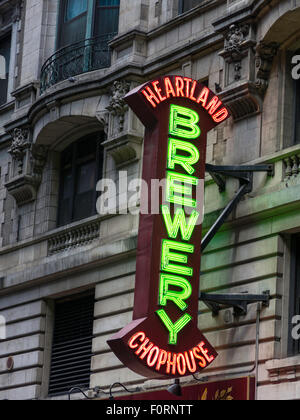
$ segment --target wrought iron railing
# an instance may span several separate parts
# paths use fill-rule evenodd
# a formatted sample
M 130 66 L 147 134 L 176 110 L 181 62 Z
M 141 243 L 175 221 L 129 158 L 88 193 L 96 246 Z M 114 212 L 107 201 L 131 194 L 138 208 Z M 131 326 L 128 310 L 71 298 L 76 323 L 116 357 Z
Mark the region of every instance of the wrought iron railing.
M 40 85 L 41 94 L 50 87 L 60 82 L 80 74 L 103 68 L 109 67 L 111 59 L 111 50 L 109 46 L 109 42 L 117 33 L 111 33 L 99 37 L 87 39 L 65 47 L 54 53 L 44 64 L 41 70 Z

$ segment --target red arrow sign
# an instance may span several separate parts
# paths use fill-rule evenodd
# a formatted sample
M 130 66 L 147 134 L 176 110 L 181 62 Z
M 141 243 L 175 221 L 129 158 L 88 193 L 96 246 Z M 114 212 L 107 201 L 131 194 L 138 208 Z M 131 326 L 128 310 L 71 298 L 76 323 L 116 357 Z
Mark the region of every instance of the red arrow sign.
M 141 190 L 141 201 L 148 203 L 148 214 L 140 214 L 137 256 L 135 294 L 133 316 L 132 322 L 107 341 L 116 355 L 127 367 L 146 377 L 175 377 L 189 375 L 205 368 L 215 359 L 217 353 L 197 327 L 201 247 L 201 230 L 203 206 L 206 149 L 207 132 L 226 119 L 230 114 L 216 95 L 205 86 L 191 79 L 178 76 L 166 76 L 147 83 L 133 90 L 124 99 L 146 127 L 145 135 L 143 163 L 143 179 L 148 187 Z M 152 179 L 161 180 L 164 187 L 159 194 L 160 213 L 156 214 L 150 213 L 154 199 L 150 187 Z

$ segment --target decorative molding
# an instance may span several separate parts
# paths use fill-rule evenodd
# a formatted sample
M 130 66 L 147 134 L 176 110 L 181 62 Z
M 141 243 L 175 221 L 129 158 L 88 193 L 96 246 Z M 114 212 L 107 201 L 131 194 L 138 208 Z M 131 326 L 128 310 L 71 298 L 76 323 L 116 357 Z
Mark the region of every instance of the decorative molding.
M 108 134 L 109 122 L 109 112 L 107 111 L 98 111 L 100 112 L 96 112 L 96 117 L 103 127 L 103 130 L 107 137 Z
M 263 99 L 268 86 L 270 74 L 274 56 L 276 55 L 278 46 L 274 43 L 268 44 L 264 42 L 257 43 L 255 29 L 253 25 L 247 21 L 243 23 L 232 23 L 229 28 L 223 27 L 217 30 L 223 34 L 224 40 L 224 48 L 220 55 L 224 60 L 224 76 L 222 90 L 219 95 L 230 110 L 234 119 L 240 119 L 253 115 L 262 111 Z
M 258 91 L 262 97 L 265 93 L 268 86 L 269 78 L 274 57 L 277 53 L 278 48 L 278 44 L 274 43 L 267 44 L 264 42 L 259 42 L 256 47 L 255 66 L 255 84 Z
M 123 99 L 125 95 L 129 92 L 130 87 L 130 83 L 126 81 L 122 80 L 123 81 L 115 81 L 112 88 L 111 93 L 111 97 L 108 107 L 107 105 L 107 110 L 114 116 L 116 116 L 119 120 L 119 130 L 123 132 L 124 126 L 125 114 L 128 109 L 128 106 Z
M 243 43 L 246 41 L 249 34 L 249 25 L 247 24 L 237 25 L 239 24 L 232 24 L 228 31 L 225 35 L 224 46 L 224 50 L 227 55 L 229 55 L 232 61 L 240 61 L 244 54 L 243 47 Z
M 48 256 L 52 255 L 72 249 L 80 246 L 87 245 L 95 240 L 99 239 L 100 229 L 100 221 L 95 221 L 88 224 L 83 224 L 75 228 L 67 228 L 62 232 L 48 239 Z
M 283 160 L 284 164 L 284 181 L 287 181 L 292 179 L 293 178 L 297 177 L 300 172 L 300 152 L 297 153 L 292 155 L 284 158 Z
M 139 125 L 137 118 L 129 109 L 123 98 L 129 91 L 131 87 L 131 83 L 125 80 L 114 81 L 111 91 L 111 95 L 105 108 L 97 112 L 97 117 L 103 126 L 106 134 L 108 138 L 102 143 L 107 153 L 114 159 L 117 169 L 140 158 L 143 139 L 143 133 L 137 128 Z
M 11 155 L 12 159 L 12 163 L 8 181 L 6 182 L 5 186 L 10 194 L 15 198 L 18 206 L 20 206 L 36 199 L 36 194 L 42 178 L 42 173 L 46 160 L 48 148 L 43 145 L 32 144 L 30 130 L 26 127 L 21 128 L 15 128 L 11 134 L 12 142 L 8 151 Z
M 144 138 L 131 135 L 125 135 L 125 136 L 111 140 L 107 140 L 101 144 L 106 148 L 107 153 L 112 156 L 116 164 L 117 168 L 121 168 L 120 167 L 138 159 L 140 159 L 143 139 Z
M 29 129 L 27 128 L 22 129 L 18 128 L 15 128 L 11 136 L 12 136 L 12 141 L 11 146 L 8 151 L 11 155 L 13 159 L 17 162 L 18 166 L 18 174 L 21 174 L 23 170 L 24 157 L 26 153 L 26 151 L 30 146 L 29 133 Z
M 247 116 L 252 115 L 259 113 L 262 107 L 262 100 L 257 93 L 256 87 L 254 83 L 246 82 L 237 85 L 231 88 L 223 90 L 219 95 L 220 98 L 229 109 L 233 118 L 236 120 L 244 118 Z
M 296 379 L 300 379 L 300 356 L 296 356 L 283 359 L 278 359 L 270 360 L 265 363 L 265 367 L 268 372 L 269 380 L 273 383 L 277 383 L 296 380 Z

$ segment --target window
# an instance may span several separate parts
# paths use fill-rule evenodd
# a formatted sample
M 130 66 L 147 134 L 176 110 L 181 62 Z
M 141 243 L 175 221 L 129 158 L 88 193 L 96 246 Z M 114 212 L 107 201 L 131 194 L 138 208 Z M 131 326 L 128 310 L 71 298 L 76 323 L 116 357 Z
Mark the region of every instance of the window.
M 93 134 L 73 143 L 62 153 L 61 164 L 60 189 L 59 196 L 58 222 L 58 226 L 62 226 L 72 222 L 92 216 L 96 213 L 96 182 L 101 178 L 102 170 L 103 150 L 100 143 L 103 141 L 103 136 L 98 134 Z
M 67 393 L 72 387 L 77 386 L 88 388 L 90 380 L 90 370 L 92 351 L 93 323 L 94 303 L 94 294 L 88 294 L 88 295 L 59 300 L 55 302 L 55 312 L 50 373 L 49 390 L 49 395 L 57 395 Z
M 60 7 L 60 12 L 57 42 L 57 47 L 60 48 L 70 45 L 82 40 L 109 34 L 114 34 L 118 32 L 119 10 L 119 6 L 120 0 L 61 0 Z
M 9 71 L 10 57 L 11 39 L 10 35 L 4 38 L 0 39 L 0 105 L 7 103 L 8 85 Z
M 179 6 L 178 11 L 179 9 L 179 14 L 183 13 L 199 5 L 201 1 L 202 0 L 179 0 Z

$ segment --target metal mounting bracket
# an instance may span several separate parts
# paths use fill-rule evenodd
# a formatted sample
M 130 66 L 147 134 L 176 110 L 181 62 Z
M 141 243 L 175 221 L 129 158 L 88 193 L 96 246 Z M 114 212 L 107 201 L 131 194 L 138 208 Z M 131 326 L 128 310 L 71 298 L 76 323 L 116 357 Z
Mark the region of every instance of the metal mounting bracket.
M 213 179 L 219 187 L 220 192 L 224 191 L 226 186 L 225 179 L 226 176 L 237 178 L 240 182 L 240 186 L 233 199 L 229 202 L 213 225 L 202 239 L 201 246 L 202 253 L 216 233 L 245 194 L 251 192 L 253 187 L 253 172 L 267 172 L 269 176 L 273 176 L 274 172 L 274 164 L 258 165 L 226 166 L 217 166 L 209 164 L 206 164 L 206 171 L 211 175 Z
M 213 316 L 217 316 L 220 310 L 220 309 L 233 307 L 234 311 L 234 316 L 247 315 L 247 305 L 253 303 L 262 302 L 262 305 L 268 307 L 270 298 L 270 291 L 268 290 L 263 292 L 263 294 L 252 294 L 244 293 L 222 294 L 214 294 L 200 293 L 199 300 L 204 302 L 208 308 L 212 310 Z

